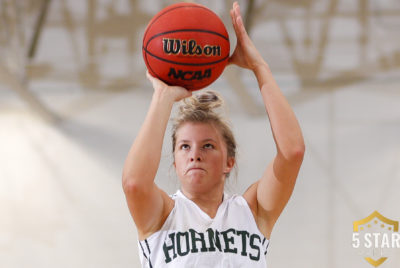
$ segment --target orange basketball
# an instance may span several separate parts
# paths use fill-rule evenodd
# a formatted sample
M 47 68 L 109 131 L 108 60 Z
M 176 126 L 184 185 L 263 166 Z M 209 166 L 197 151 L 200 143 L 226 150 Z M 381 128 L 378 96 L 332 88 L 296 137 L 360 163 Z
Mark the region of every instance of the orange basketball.
M 179 3 L 168 6 L 155 15 L 149 23 L 144 34 L 142 51 L 144 60 L 150 74 L 162 80 L 169 85 L 176 85 L 184 87 L 189 90 L 197 90 L 206 87 L 216 80 L 222 73 L 228 61 L 230 50 L 229 36 L 225 27 L 221 20 L 216 14 L 206 7 L 198 4 L 190 3 Z

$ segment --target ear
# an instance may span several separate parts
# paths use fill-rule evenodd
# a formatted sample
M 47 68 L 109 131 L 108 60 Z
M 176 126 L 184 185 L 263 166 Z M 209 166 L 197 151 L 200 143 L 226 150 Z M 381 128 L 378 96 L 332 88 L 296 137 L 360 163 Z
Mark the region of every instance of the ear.
M 231 171 L 235 164 L 235 158 L 233 157 L 228 157 L 227 161 L 227 165 L 224 171 L 224 173 L 230 173 L 230 171 Z

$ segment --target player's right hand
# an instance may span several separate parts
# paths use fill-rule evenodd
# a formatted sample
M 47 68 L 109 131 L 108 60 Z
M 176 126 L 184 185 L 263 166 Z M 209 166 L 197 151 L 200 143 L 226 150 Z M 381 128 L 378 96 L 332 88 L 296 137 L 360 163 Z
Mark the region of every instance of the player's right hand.
M 170 86 L 165 83 L 159 79 L 153 76 L 147 71 L 146 70 L 146 75 L 147 79 L 151 82 L 155 92 L 155 94 L 160 94 L 161 98 L 166 98 L 171 101 L 176 102 L 188 97 L 192 96 L 192 92 L 182 87 L 178 86 Z

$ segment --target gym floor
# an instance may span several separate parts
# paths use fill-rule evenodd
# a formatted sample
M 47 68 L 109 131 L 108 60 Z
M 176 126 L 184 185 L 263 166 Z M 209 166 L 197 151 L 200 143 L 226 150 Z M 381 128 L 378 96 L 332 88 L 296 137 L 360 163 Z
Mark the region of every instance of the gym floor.
M 136 230 L 127 208 L 121 185 L 121 175 L 124 159 L 147 111 L 152 93 L 151 85 L 145 78 L 145 66 L 142 59 L 141 44 L 144 30 L 149 20 L 161 9 L 174 1 L 149 0 L 25 1 L 15 1 L 0 1 L 0 266 L 10 268 L 30 267 L 35 268 L 139 267 Z M 267 258 L 269 267 L 321 268 L 371 267 L 364 258 L 368 254 L 352 247 L 353 223 L 377 211 L 389 219 L 400 221 L 400 43 L 400 5 L 398 1 L 293 0 L 243 1 L 241 5 L 251 37 L 270 66 L 281 88 L 298 116 L 306 142 L 306 155 L 292 198 L 274 228 Z M 227 110 L 239 145 L 238 176 L 231 178 L 226 191 L 241 193 L 260 176 L 276 150 L 255 80 L 251 73 L 230 65 L 210 88 L 220 91 L 227 103 Z M 170 194 L 180 186 L 172 167 L 170 132 L 168 127 L 157 183 Z M 207 6 L 221 16 L 230 34 L 232 51 L 236 42 L 228 13 L 233 1 L 204 1 L 195 1 Z M 400 249 L 385 250 L 383 256 L 390 257 L 380 266 L 388 268 L 400 267 Z M 375 260 L 381 256 L 376 252 L 372 252 Z

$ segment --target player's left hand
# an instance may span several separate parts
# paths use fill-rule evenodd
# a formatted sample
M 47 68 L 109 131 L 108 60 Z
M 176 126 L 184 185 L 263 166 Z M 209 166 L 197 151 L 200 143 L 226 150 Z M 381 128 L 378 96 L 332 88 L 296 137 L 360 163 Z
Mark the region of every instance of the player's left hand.
M 233 54 L 229 59 L 229 64 L 235 64 L 241 67 L 249 69 L 254 71 L 260 66 L 265 66 L 266 64 L 259 52 L 248 35 L 246 30 L 244 26 L 243 20 L 241 16 L 239 4 L 236 2 L 234 2 L 233 7 L 230 11 L 233 26 L 236 34 L 237 40 L 237 44 Z

